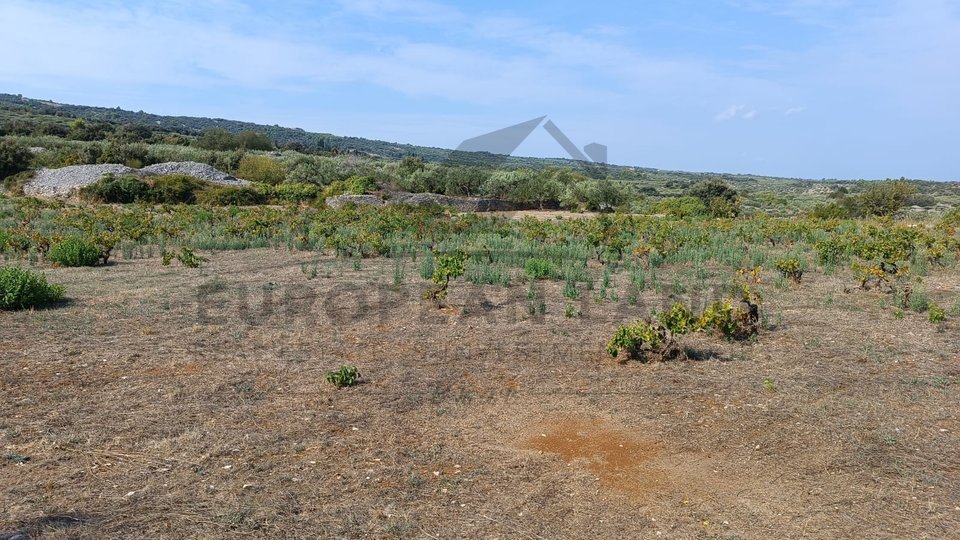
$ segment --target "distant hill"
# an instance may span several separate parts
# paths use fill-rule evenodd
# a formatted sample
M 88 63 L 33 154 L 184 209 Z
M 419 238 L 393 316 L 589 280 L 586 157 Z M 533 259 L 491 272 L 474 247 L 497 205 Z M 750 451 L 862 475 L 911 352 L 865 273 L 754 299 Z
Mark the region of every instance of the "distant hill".
M 0 94 L 0 109 L 19 110 L 30 113 L 122 124 L 143 124 L 160 130 L 196 136 L 212 128 L 222 128 L 233 133 L 249 130 L 267 135 L 280 147 L 290 143 L 298 143 L 313 151 L 357 152 L 390 159 L 400 159 L 407 156 L 417 156 L 429 162 L 444 162 L 451 158 L 452 150 L 323 133 L 309 132 L 302 129 L 216 118 L 156 115 L 140 111 L 128 111 L 123 109 L 64 104 L 9 94 Z M 856 182 L 832 180 L 816 180 L 772 177 L 746 174 L 706 173 L 661 170 L 652 168 L 615 165 L 599 167 L 568 159 L 503 156 L 472 152 L 456 152 L 457 164 L 510 168 L 525 167 L 540 169 L 551 166 L 585 168 L 588 174 L 608 176 L 613 178 L 681 189 L 686 186 L 707 178 L 719 178 L 742 189 L 760 191 L 767 190 L 797 194 L 830 189 L 828 184 L 847 184 Z M 956 195 L 960 184 L 917 181 L 922 192 Z

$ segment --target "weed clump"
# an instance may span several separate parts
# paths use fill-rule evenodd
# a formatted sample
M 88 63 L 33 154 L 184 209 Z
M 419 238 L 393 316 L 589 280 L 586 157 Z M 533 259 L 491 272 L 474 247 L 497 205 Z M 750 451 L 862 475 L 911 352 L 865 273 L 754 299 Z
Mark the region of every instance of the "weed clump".
M 339 388 L 347 387 L 355 385 L 361 377 L 361 374 L 356 366 L 348 365 L 342 365 L 339 369 L 332 371 L 326 373 L 325 378 L 327 382 Z
M 101 248 L 95 244 L 77 236 L 71 236 L 51 246 L 47 256 L 50 261 L 64 267 L 80 267 L 95 266 L 102 260 L 103 254 Z
M 15 267 L 0 267 L 0 309 L 7 310 L 17 310 L 37 307 L 63 300 L 65 291 L 63 285 L 53 284 L 48 284 L 46 277 L 42 274 Z

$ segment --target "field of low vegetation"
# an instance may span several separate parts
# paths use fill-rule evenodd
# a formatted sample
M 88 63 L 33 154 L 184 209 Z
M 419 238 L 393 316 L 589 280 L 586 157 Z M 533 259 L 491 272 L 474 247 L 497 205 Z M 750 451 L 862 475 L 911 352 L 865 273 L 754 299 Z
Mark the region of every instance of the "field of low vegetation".
M 0 503 L 0 538 L 216 538 L 220 537 L 347 538 L 948 538 L 960 529 L 960 392 L 960 186 L 915 181 L 847 182 L 694 175 L 618 167 L 599 169 L 552 162 L 461 164 L 410 155 L 400 158 L 287 140 L 280 149 L 266 131 L 192 130 L 85 119 L 78 114 L 5 102 L 0 111 L 0 298 Z M 250 182 L 242 186 L 217 185 L 185 175 L 108 175 L 63 200 L 29 198 L 22 194 L 37 169 L 106 162 L 140 167 L 165 162 L 200 162 Z M 400 191 L 488 198 L 516 203 L 525 212 L 461 213 L 439 206 L 326 206 L 328 196 L 368 193 L 386 199 Z

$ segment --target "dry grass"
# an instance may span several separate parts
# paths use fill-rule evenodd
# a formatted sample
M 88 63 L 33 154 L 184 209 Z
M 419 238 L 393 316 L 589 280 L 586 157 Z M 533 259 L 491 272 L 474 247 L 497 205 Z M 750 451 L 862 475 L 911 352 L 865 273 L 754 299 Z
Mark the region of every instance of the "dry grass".
M 456 282 L 444 311 L 418 299 L 427 285 L 411 275 L 402 286 L 392 285 L 392 261 L 363 261 L 363 269 L 322 257 L 318 277 L 309 281 L 299 267 L 313 255 L 262 250 L 215 254 L 202 270 L 162 267 L 158 260 L 123 261 L 109 268 L 48 270 L 50 280 L 64 283 L 73 302 L 57 309 L 0 314 L 0 434 L 5 456 L 0 462 L 0 531 L 21 531 L 43 538 L 776 538 L 951 538 L 960 532 L 960 392 L 960 342 L 956 318 L 940 332 L 919 314 L 897 321 L 872 292 L 843 293 L 844 278 L 812 273 L 799 288 L 766 291 L 772 325 L 754 344 L 732 344 L 699 334 L 686 340 L 698 361 L 619 365 L 602 352 L 615 325 L 645 313 L 655 296 L 644 295 L 645 306 L 577 301 L 583 317 L 565 318 L 561 282 L 541 285 L 548 307 L 545 317 L 528 315 L 525 286 L 481 287 Z M 365 384 L 339 390 L 323 381 L 324 372 L 345 363 L 358 365 Z M 960 280 L 952 274 L 927 279 L 932 296 L 948 299 L 960 294 Z

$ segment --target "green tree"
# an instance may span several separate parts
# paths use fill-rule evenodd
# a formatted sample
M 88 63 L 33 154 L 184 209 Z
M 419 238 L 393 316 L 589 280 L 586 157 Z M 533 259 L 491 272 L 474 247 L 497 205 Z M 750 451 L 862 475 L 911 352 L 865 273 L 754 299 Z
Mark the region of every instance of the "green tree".
M 856 196 L 856 205 L 860 215 L 886 216 L 893 215 L 903 207 L 909 197 L 916 192 L 916 188 L 904 179 L 894 181 L 890 180 L 872 184 L 865 190 Z
M 275 147 L 273 140 L 266 135 L 247 130 L 249 131 L 242 131 L 235 136 L 240 149 L 266 151 L 273 150 Z
M 240 148 L 240 143 L 236 137 L 224 128 L 211 128 L 195 141 L 195 146 L 209 150 L 235 150 Z
M 693 185 L 687 191 L 687 195 L 700 199 L 710 214 L 715 217 L 734 217 L 739 214 L 741 204 L 738 192 L 733 188 L 717 178 L 712 178 Z

